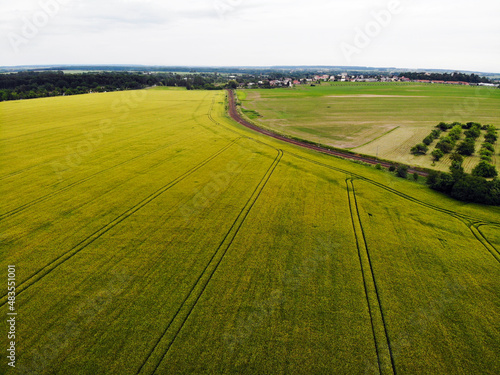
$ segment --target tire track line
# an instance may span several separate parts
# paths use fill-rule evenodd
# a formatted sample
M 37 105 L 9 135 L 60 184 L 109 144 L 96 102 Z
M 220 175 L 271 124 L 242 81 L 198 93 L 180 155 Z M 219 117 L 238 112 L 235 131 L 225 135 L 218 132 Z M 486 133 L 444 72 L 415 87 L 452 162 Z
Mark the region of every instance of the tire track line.
M 389 187 L 383 184 L 370 179 L 363 176 L 341 168 L 336 167 L 313 160 L 306 157 L 301 156 L 291 152 L 288 152 L 289 154 L 299 158 L 324 167 L 345 174 L 355 177 L 359 180 L 367 182 L 401 197 L 402 198 L 413 202 L 426 207 L 449 215 L 461 220 L 472 221 L 482 221 L 478 218 L 473 216 L 459 213 L 455 211 L 449 210 L 423 201 L 408 195 L 397 190 Z M 489 222 L 489 224 L 500 224 L 495 222 Z
M 380 375 L 382 366 L 381 361 L 381 355 L 379 350 L 378 343 L 377 335 L 375 331 L 374 318 L 372 311 L 372 307 L 370 302 L 369 295 L 365 273 L 361 253 L 361 247 L 359 241 L 359 237 L 357 232 L 351 200 L 351 196 L 349 188 L 348 179 L 345 179 L 348 198 L 349 209 L 353 228 L 353 232 L 355 239 L 361 270 L 366 300 L 368 311 L 370 318 L 371 325 L 373 337 L 377 358 L 379 373 Z
M 113 145 L 117 143 L 121 144 L 126 141 L 133 140 L 133 143 L 137 142 L 137 138 L 138 136 L 147 138 L 147 135 L 156 132 L 164 127 L 164 125 L 160 125 L 154 129 L 150 129 L 143 132 L 130 137 L 113 142 L 109 143 Z M 0 176 L 0 180 L 6 179 L 17 175 L 25 172 L 32 169 L 49 164 L 52 161 L 44 161 L 46 162 L 39 163 L 10 173 L 6 175 Z M 205 99 L 209 94 L 207 94 L 200 102 L 197 108 L 193 111 L 192 118 L 194 119 L 198 110 L 199 110 Z M 191 118 L 177 123 L 175 124 L 179 125 L 191 121 Z M 165 121 L 169 121 L 175 118 L 173 117 L 165 119 Z M 77 136 L 72 136 L 68 138 L 74 138 Z M 66 141 L 66 138 L 63 140 L 61 141 Z
M 488 224 L 480 223 L 475 223 L 471 225 L 468 225 L 468 227 L 477 240 L 482 244 L 495 259 L 496 260 L 500 263 L 500 253 L 496 248 L 487 238 L 481 231 L 479 228 L 482 226 L 486 226 Z
M 278 149 L 278 154 L 236 218 L 202 272 L 195 282 L 177 310 L 135 374 L 147 373 L 154 374 L 160 366 L 191 314 L 228 251 L 253 207 L 270 179 L 281 160 L 283 155 L 283 151 Z M 165 342 L 166 347 L 163 351 L 159 348 L 170 330 L 174 332 L 168 342 Z M 147 366 L 156 351 L 161 358 L 154 364 Z M 149 367 L 152 370 L 148 371 Z
M 46 161 L 27 167 L 10 173 L 6 175 L 1 176 L 0 179 L 1 180 L 7 179 L 23 173 L 35 168 L 44 166 L 53 162 L 57 160 L 53 159 L 52 160 Z M 137 136 L 133 136 L 115 142 L 111 142 L 112 145 L 117 143 L 121 143 L 126 141 L 133 140 L 132 144 L 133 143 L 137 142 Z M 145 136 L 151 133 L 153 133 L 159 129 L 161 129 L 161 125 L 156 129 L 145 131 L 146 132 L 140 134 L 140 136 Z M 181 124 L 190 121 L 188 120 L 178 123 Z
M 392 374 L 395 375 L 396 371 L 391 346 L 381 302 L 367 242 L 364 232 L 355 191 L 352 179 L 346 179 L 346 185 L 349 203 L 351 217 L 362 274 L 366 298 L 371 321 L 380 375 Z M 349 188 L 349 181 L 351 186 Z
M 370 272 L 372 279 L 381 319 L 384 330 L 385 341 L 383 343 L 384 347 L 386 347 L 389 353 L 390 363 L 390 368 L 387 363 L 387 372 L 382 371 L 383 374 L 388 373 L 396 374 L 396 367 L 394 362 L 394 358 L 390 342 L 390 337 L 388 331 L 385 317 L 381 302 L 380 295 L 374 271 L 371 257 L 362 222 L 357 199 L 356 192 L 354 186 L 352 178 L 350 181 L 352 189 L 356 213 L 358 219 L 364 245 L 366 252 L 366 256 L 368 261 Z
M 0 221 L 4 220 L 21 212 L 37 204 L 45 201 L 65 191 L 70 189 L 75 186 L 79 185 L 88 181 L 101 174 L 128 163 L 151 154 L 155 153 L 168 148 L 174 145 L 179 142 L 169 144 L 148 152 L 142 154 L 95 173 L 80 180 L 74 182 L 56 191 L 47 194 L 24 204 L 2 214 L 0 214 Z M 162 161 L 168 160 L 168 158 Z
M 73 257 L 107 232 L 138 211 L 155 199 L 184 179 L 214 159 L 235 144 L 238 139 L 235 139 L 227 145 L 189 170 L 148 196 L 141 201 L 124 212 L 70 249 L 56 258 L 48 264 L 30 276 L 18 285 L 17 291 L 17 295 L 19 295 L 46 276 L 62 264 Z M 6 304 L 8 295 L 4 294 L 1 298 L 0 303 L 0 307 Z

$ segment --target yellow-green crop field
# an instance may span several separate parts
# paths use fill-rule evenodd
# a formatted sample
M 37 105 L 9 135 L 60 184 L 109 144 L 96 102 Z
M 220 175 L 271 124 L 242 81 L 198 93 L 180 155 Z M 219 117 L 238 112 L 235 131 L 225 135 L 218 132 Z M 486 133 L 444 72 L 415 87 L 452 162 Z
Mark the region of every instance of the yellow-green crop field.
M 0 103 L 0 180 L 1 192 L 0 227 L 1 313 L 5 322 L 9 312 L 17 312 L 15 330 L 16 369 L 9 366 L 5 354 L 10 344 L 7 322 L 0 333 L 1 374 L 436 374 L 500 374 L 500 208 L 459 203 L 420 184 L 397 178 L 374 168 L 306 150 L 248 131 L 225 116 L 225 93 L 210 91 L 144 90 Z M 16 302 L 7 298 L 7 266 L 15 266 Z
M 448 171 L 451 162 L 448 155 L 435 164 L 431 154 L 437 142 L 433 142 L 426 155 L 413 155 L 410 151 L 412 147 L 421 142 L 439 122 L 475 122 L 493 125 L 500 129 L 500 90 L 496 88 L 415 83 L 324 83 L 319 86 L 312 87 L 308 85 L 269 90 L 263 89 L 239 90 L 239 97 L 245 114 L 258 125 L 278 132 L 282 134 L 308 140 L 330 146 L 349 149 L 355 152 L 401 163 L 444 171 Z M 468 173 L 480 162 L 479 152 L 480 146 L 484 138 L 480 137 L 476 144 L 476 153 L 464 161 L 464 168 Z M 500 170 L 500 142 L 497 142 L 492 162 Z

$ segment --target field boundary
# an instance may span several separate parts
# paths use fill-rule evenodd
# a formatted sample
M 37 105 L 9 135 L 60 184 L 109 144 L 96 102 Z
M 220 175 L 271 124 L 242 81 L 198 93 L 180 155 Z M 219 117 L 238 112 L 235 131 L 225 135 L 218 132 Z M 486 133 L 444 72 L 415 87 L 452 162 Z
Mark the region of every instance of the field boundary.
M 17 295 L 19 295 L 29 288 L 62 264 L 73 257 L 107 232 L 145 206 L 168 190 L 211 161 L 235 144 L 239 137 L 186 172 L 157 190 L 109 222 L 64 253 L 60 255 L 17 285 Z M 7 303 L 7 293 L 1 296 L 0 307 Z
M 396 375 L 396 370 L 385 318 L 377 285 L 372 263 L 366 238 L 363 227 L 354 186 L 353 179 L 348 177 L 345 181 L 348 198 L 351 220 L 356 243 L 363 281 L 368 310 L 370 317 L 375 346 L 377 354 L 378 367 L 380 375 L 392 374 Z M 349 187 L 350 182 L 351 188 Z
M 136 373 L 139 374 L 146 372 L 145 367 L 159 347 L 162 341 L 166 336 L 171 327 L 177 322 L 178 327 L 174 328 L 174 333 L 172 337 L 168 342 L 166 349 L 163 350 L 159 360 L 150 374 L 154 374 L 163 361 L 198 302 L 228 251 L 250 212 L 270 179 L 283 156 L 283 151 L 278 149 L 278 154 L 264 175 L 240 212 L 200 275 L 162 333 Z M 180 314 L 182 310 L 185 314 Z
M 354 150 L 361 147 L 365 146 L 383 137 L 400 128 L 400 126 L 397 126 L 393 128 L 379 136 L 361 145 L 355 147 L 349 148 L 346 149 L 348 150 Z
M 234 94 L 234 90 L 228 90 L 229 114 L 231 118 L 240 124 L 252 130 L 279 140 L 305 148 L 346 159 L 354 160 L 374 165 L 379 164 L 387 168 L 398 164 L 398 163 L 371 157 L 367 155 L 358 154 L 348 150 L 327 147 L 313 142 L 297 138 L 291 138 L 266 129 L 264 129 L 246 120 L 240 115 L 236 108 Z M 428 171 L 423 168 L 415 167 L 410 167 L 408 170 L 409 173 L 416 173 L 424 177 L 428 176 Z

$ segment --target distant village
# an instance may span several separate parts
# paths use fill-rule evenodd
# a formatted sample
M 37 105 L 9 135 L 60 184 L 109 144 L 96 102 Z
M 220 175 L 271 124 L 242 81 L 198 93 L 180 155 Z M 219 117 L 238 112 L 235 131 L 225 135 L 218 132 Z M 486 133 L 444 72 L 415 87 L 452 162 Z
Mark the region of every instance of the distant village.
M 476 83 L 460 81 L 451 81 L 424 79 L 411 79 L 404 76 L 376 76 L 378 77 L 359 75 L 350 75 L 347 73 L 341 73 L 343 74 L 333 75 L 326 74 L 320 75 L 315 75 L 309 78 L 303 78 L 299 79 L 289 78 L 264 80 L 260 80 L 253 82 L 239 82 L 238 85 L 240 88 L 267 87 L 292 87 L 296 85 L 312 85 L 319 84 L 323 82 L 364 82 L 368 83 L 373 82 L 412 82 L 434 84 L 467 85 L 465 86 L 484 86 L 499 87 L 499 84 L 491 83 Z M 238 76 L 229 76 L 229 80 L 235 80 Z

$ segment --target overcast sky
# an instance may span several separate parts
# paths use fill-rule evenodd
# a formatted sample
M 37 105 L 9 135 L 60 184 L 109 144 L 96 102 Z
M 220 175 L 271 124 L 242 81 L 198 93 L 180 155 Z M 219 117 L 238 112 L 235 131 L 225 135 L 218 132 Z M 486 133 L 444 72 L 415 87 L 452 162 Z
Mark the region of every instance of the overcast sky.
M 408 68 L 436 68 L 493 72 L 500 72 L 500 0 L 494 0 L 279 0 L 17 0 L 13 1 L 1 0 L 0 5 L 0 65 L 89 64 L 111 64 L 244 66 L 295 65 L 353 65 Z

